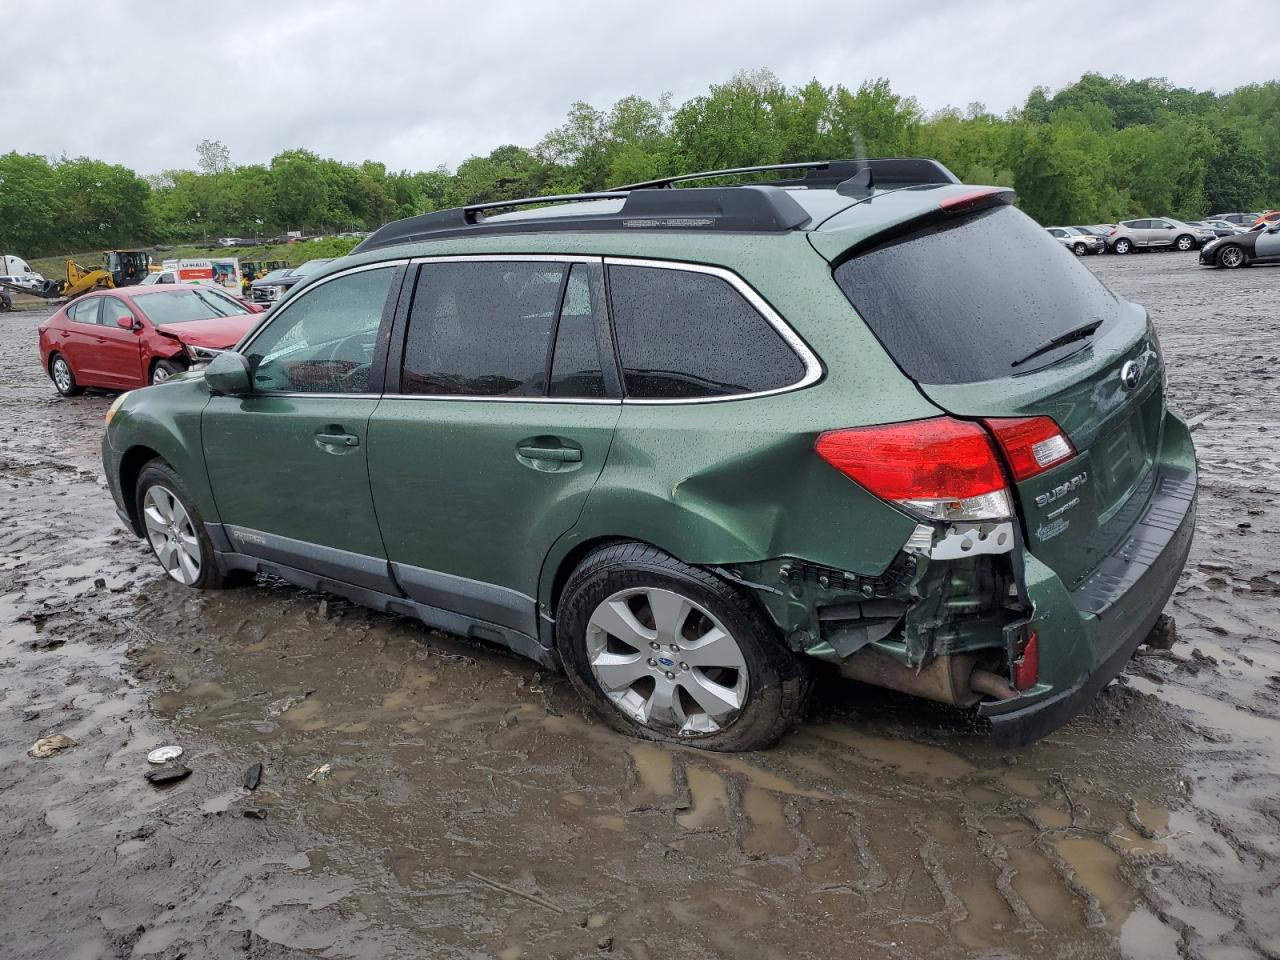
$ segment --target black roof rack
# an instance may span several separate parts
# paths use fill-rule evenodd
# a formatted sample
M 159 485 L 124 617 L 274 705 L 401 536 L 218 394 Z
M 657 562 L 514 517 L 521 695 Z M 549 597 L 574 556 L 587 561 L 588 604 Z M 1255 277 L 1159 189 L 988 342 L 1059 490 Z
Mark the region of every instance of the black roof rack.
M 639 183 L 606 191 L 485 202 L 411 217 L 384 225 L 355 247 L 352 254 L 408 242 L 463 236 L 533 232 L 650 229 L 711 229 L 742 232 L 786 232 L 807 224 L 810 215 L 784 188 L 838 188 L 842 183 L 856 190 L 868 190 L 873 179 L 877 187 L 959 183 L 958 179 L 941 164 L 929 159 L 908 158 L 904 159 L 864 159 L 766 165 L 686 174 Z M 569 209 L 562 215 L 515 219 L 486 216 L 487 211 L 601 200 L 622 200 L 621 209 L 602 212 Z M 803 177 L 746 184 L 666 189 L 679 182 L 789 170 L 804 171 Z
M 646 190 L 612 191 L 489 202 L 430 213 L 392 222 L 375 231 L 354 249 L 353 253 L 419 240 L 498 233 L 542 232 L 552 227 L 557 230 L 706 229 L 746 232 L 786 232 L 807 223 L 809 215 L 788 193 L 770 186 L 748 186 L 744 187 L 693 188 L 661 193 Z M 497 219 L 484 216 L 485 211 L 558 203 L 623 199 L 621 210 L 602 212 L 566 211 L 565 216 Z

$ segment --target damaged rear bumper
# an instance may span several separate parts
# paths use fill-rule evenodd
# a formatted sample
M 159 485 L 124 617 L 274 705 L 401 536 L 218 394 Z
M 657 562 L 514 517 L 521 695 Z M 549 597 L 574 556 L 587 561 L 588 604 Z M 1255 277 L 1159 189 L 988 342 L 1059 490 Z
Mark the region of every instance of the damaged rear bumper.
M 1030 555 L 1026 559 L 1027 588 L 1037 610 L 1030 626 L 1038 634 L 1041 659 L 1041 685 L 1014 699 L 981 704 L 978 711 L 991 721 L 993 741 L 1002 746 L 1024 746 L 1067 722 L 1119 673 L 1152 628 L 1172 594 L 1189 553 L 1195 525 L 1196 471 L 1167 470 L 1160 476 L 1156 492 L 1132 532 L 1095 573 L 1075 590 L 1068 592 L 1054 573 Z M 1091 665 L 1082 675 L 1080 663 Z

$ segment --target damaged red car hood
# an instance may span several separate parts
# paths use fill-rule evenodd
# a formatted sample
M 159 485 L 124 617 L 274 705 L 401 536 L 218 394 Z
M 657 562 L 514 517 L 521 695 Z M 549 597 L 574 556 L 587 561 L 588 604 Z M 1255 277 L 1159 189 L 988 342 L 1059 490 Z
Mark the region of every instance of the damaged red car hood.
M 230 317 L 223 317 L 167 324 L 158 326 L 157 330 L 166 335 L 172 336 L 183 342 L 213 349 L 226 349 L 238 342 L 258 321 L 259 315 L 247 314 Z

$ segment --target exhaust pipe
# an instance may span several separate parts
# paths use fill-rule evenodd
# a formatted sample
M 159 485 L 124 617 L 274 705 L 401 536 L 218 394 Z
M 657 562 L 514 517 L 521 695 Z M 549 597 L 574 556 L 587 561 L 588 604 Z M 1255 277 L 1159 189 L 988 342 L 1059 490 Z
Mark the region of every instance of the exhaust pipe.
M 963 707 L 974 706 L 985 696 L 1000 700 L 1012 699 L 1020 695 L 1005 677 L 976 667 L 977 657 L 972 654 L 940 655 L 918 669 L 910 668 L 897 660 L 872 648 L 864 648 L 841 663 L 840 670 L 845 677 L 928 699 Z

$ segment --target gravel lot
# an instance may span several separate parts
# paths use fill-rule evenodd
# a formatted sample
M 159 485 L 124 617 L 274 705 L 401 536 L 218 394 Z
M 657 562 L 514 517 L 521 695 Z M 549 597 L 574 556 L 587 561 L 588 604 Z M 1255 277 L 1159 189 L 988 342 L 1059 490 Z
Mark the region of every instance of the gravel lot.
M 1090 258 L 1088 265 L 1116 291 L 1149 306 L 1164 342 L 1173 405 L 1195 422 L 1202 481 L 1198 537 L 1171 608 L 1181 638 L 1169 655 L 1140 657 L 1077 721 L 1027 750 L 1004 755 L 951 711 L 842 682 L 822 686 L 808 720 L 774 751 L 732 757 L 632 743 L 585 716 L 567 682 L 518 658 L 279 584 L 201 595 L 167 581 L 141 544 L 122 532 L 101 477 L 97 450 L 108 393 L 59 400 L 38 366 L 34 326 L 48 311 L 0 314 L 0 863 L 0 955 L 15 958 L 181 957 L 734 958 L 863 957 L 1214 958 L 1280 957 L 1280 388 L 1280 269 L 1199 270 L 1192 253 Z M 192 776 L 166 789 L 145 782 L 147 750 L 182 743 Z M 77 745 L 47 760 L 26 756 L 38 736 L 66 733 Z M 244 769 L 261 761 L 265 772 L 256 793 L 241 787 Z M 307 774 L 326 762 L 332 775 L 310 782 Z

